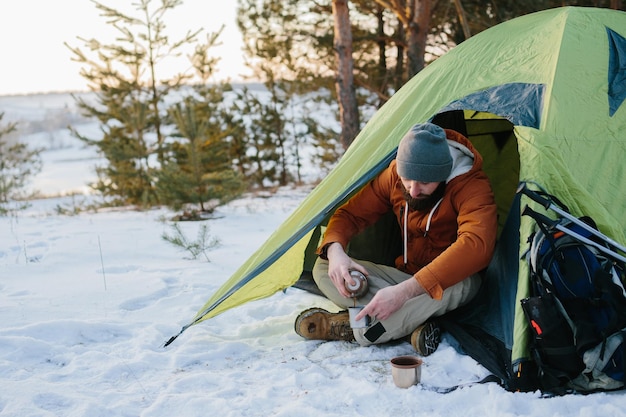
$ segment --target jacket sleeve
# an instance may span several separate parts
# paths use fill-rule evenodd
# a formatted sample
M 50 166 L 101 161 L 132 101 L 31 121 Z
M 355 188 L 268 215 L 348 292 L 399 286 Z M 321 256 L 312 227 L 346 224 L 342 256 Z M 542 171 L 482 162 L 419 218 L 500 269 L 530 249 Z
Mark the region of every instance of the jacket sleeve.
M 393 178 L 389 167 L 364 187 L 346 203 L 337 210 L 330 219 L 324 235 L 323 240 L 318 249 L 316 254 L 321 255 L 325 246 L 334 242 L 339 242 L 345 249 L 352 237 L 362 231 L 368 226 L 375 223 L 379 218 L 391 209 L 390 195 Z
M 485 175 L 481 175 L 465 183 L 454 192 L 453 203 L 458 214 L 457 219 L 458 224 L 457 239 L 435 259 L 415 274 L 417 280 L 431 297 L 435 299 L 441 299 L 445 289 L 482 270 L 489 264 L 494 252 L 497 232 L 497 209 L 488 179 Z

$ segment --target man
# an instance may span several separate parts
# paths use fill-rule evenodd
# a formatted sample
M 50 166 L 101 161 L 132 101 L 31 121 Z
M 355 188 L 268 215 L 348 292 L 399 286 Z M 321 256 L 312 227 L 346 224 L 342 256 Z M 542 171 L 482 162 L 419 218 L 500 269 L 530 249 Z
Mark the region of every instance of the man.
M 333 214 L 318 251 L 319 257 L 313 269 L 313 277 L 322 293 L 343 309 L 355 304 L 345 286 L 346 281 L 354 285 L 350 270 L 360 271 L 368 278 L 369 291 L 355 302 L 365 307 L 356 319 L 369 315 L 371 322 L 367 328 L 351 330 L 347 311 L 332 313 L 319 308 L 307 309 L 296 318 L 295 331 L 304 338 L 323 340 L 354 340 L 364 346 L 410 337 L 411 343 L 419 354 L 426 356 L 435 351 L 440 341 L 440 330 L 432 319 L 466 304 L 477 294 L 481 283 L 479 272 L 487 266 L 493 254 L 497 230 L 496 206 L 489 181 L 482 169 L 482 158 L 468 139 L 459 133 L 430 123 L 413 126 L 400 142 L 396 159 L 380 174 Z M 402 234 L 403 254 L 396 259 L 395 268 L 349 257 L 345 250 L 351 238 L 375 221 L 392 209 L 398 220 Z

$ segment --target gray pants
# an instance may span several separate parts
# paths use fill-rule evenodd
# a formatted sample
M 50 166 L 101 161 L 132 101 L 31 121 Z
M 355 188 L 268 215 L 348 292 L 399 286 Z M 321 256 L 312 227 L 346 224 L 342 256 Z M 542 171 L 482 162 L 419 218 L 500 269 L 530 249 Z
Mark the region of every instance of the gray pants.
M 373 320 L 370 326 L 364 329 L 354 329 L 354 335 L 357 342 L 362 346 L 367 346 L 404 338 L 409 335 L 418 327 L 432 317 L 440 316 L 469 302 L 478 292 L 481 282 L 480 276 L 476 273 L 455 285 L 446 289 L 441 300 L 434 300 L 427 293 L 409 300 L 396 312 L 389 318 L 383 321 Z M 412 275 L 404 273 L 395 268 L 366 261 L 354 260 L 365 267 L 369 273 L 368 279 L 369 291 L 361 298 L 357 300 L 356 305 L 366 305 L 379 289 L 402 282 L 408 279 L 414 279 Z M 313 269 L 313 277 L 322 293 L 330 300 L 343 309 L 354 305 L 354 299 L 344 297 L 339 294 L 328 274 L 328 261 L 318 258 Z

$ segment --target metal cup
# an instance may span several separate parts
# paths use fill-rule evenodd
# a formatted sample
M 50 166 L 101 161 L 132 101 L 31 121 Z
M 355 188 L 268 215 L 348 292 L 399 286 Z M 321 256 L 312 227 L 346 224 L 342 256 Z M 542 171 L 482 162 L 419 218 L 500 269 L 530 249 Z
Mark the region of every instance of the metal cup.
M 414 356 L 410 356 L 398 356 L 391 359 L 393 381 L 396 386 L 400 388 L 408 388 L 419 383 L 421 379 L 421 366 L 423 362 L 420 358 Z
M 349 316 L 350 320 L 350 325 L 352 329 L 365 328 L 370 325 L 370 317 L 367 315 L 357 321 L 356 316 L 360 313 L 364 306 L 358 306 L 354 307 L 348 307 Z

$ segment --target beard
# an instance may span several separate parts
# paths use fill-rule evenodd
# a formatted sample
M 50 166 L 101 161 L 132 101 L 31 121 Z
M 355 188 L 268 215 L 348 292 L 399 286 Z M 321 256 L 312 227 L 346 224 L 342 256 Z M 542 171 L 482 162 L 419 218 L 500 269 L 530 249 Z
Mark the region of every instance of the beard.
M 415 198 L 411 197 L 406 188 L 402 185 L 403 194 L 404 198 L 408 205 L 411 210 L 420 211 L 429 211 L 443 196 L 445 192 L 446 184 L 445 182 L 441 182 L 432 194 L 428 195 L 422 194 Z

